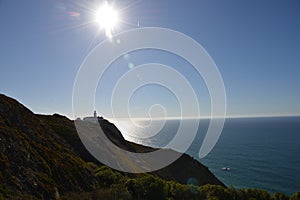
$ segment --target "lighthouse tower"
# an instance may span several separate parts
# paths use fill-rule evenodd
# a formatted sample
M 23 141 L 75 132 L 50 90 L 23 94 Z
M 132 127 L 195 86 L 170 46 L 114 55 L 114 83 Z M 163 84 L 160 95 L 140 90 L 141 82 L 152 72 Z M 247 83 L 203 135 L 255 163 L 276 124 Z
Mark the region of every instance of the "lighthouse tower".
M 94 114 L 94 118 L 97 118 L 97 113 L 95 109 Z

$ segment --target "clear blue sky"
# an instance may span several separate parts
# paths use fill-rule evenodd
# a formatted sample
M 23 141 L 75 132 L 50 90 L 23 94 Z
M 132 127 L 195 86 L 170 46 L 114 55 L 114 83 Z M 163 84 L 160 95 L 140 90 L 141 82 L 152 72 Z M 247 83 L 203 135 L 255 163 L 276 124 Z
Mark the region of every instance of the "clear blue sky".
M 191 37 L 201 44 L 213 58 L 219 69 L 223 78 L 227 93 L 228 115 L 273 115 L 300 114 L 300 2 L 296 0 L 244 0 L 214 0 L 176 1 L 172 0 L 158 1 L 143 0 L 139 1 L 128 1 L 113 1 L 114 6 L 122 10 L 121 16 L 123 20 L 133 24 L 139 22 L 141 26 L 153 26 L 169 28 L 179 31 Z M 91 10 L 97 2 L 82 0 L 28 0 L 24 1 L 14 0 L 0 0 L 0 92 L 17 99 L 37 113 L 59 113 L 72 117 L 72 90 L 77 71 L 83 60 L 94 47 L 105 38 L 105 32 L 99 32 L 97 25 L 88 23 L 91 19 Z M 141 64 L 156 58 L 154 61 L 172 65 L 176 68 L 190 80 L 199 98 L 200 106 L 204 114 L 209 112 L 209 98 L 204 86 L 198 86 L 199 78 L 192 71 L 182 67 L 186 63 L 182 61 L 167 63 L 171 55 L 155 51 L 132 53 L 132 63 Z M 147 88 L 142 88 L 135 94 L 130 102 L 132 112 L 136 112 L 138 116 L 155 103 L 166 103 L 171 116 L 178 115 L 177 101 L 167 90 L 154 85 Z M 109 101 L 105 99 L 117 76 L 112 76 L 108 74 L 106 81 L 107 85 L 102 87 L 100 82 L 96 99 L 96 108 L 105 116 Z M 125 72 L 127 68 L 119 69 L 118 66 L 127 64 L 121 59 L 111 69 L 111 74 Z M 117 32 L 128 30 L 135 26 L 122 23 Z

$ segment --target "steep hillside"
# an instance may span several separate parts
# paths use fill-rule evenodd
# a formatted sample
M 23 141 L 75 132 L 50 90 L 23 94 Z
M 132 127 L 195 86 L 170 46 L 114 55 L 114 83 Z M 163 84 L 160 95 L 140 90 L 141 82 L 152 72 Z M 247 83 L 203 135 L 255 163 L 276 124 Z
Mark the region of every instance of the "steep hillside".
M 52 116 L 37 115 L 13 99 L 0 94 L 0 192 L 7 195 L 7 199 L 10 195 L 19 196 L 30 195 L 35 197 L 48 199 L 57 197 L 61 194 L 75 192 L 75 193 L 92 191 L 101 186 L 101 181 L 95 175 L 95 173 L 87 162 L 93 162 L 99 166 L 101 165 L 83 146 L 78 136 L 73 122 L 65 117 L 56 114 Z M 181 158 L 171 165 L 163 169 L 152 173 L 164 179 L 177 181 L 185 184 L 190 177 L 196 178 L 200 185 L 209 184 L 223 185 L 207 168 L 189 156 L 184 154 Z M 145 147 L 125 141 L 121 133 L 113 124 L 106 120 L 101 120 L 100 124 L 107 136 L 116 144 L 125 149 L 135 152 L 151 151 L 151 147 Z M 126 176 L 132 177 L 141 176 L 134 174 L 128 174 L 120 173 Z

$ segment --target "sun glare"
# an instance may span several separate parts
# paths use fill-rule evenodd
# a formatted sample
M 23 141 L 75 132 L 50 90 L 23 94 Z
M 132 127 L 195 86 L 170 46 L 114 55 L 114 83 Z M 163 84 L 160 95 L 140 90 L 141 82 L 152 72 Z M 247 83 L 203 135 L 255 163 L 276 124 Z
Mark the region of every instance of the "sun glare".
M 110 5 L 106 2 L 95 12 L 95 20 L 99 25 L 100 27 L 104 29 L 107 37 L 110 38 L 112 37 L 112 31 L 115 27 L 117 24 L 119 20 L 118 12 Z

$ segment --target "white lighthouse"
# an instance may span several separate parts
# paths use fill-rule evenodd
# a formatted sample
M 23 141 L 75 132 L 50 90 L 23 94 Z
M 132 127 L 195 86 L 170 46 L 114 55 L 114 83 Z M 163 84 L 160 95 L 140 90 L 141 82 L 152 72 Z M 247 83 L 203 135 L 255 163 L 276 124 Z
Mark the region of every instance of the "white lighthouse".
M 86 121 L 96 123 L 99 121 L 97 120 L 103 120 L 103 117 L 98 117 L 97 114 L 96 110 L 94 110 L 93 116 L 89 117 L 84 117 L 83 120 Z

